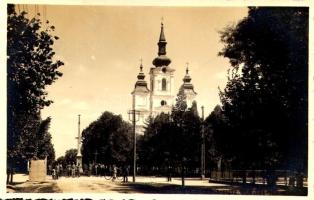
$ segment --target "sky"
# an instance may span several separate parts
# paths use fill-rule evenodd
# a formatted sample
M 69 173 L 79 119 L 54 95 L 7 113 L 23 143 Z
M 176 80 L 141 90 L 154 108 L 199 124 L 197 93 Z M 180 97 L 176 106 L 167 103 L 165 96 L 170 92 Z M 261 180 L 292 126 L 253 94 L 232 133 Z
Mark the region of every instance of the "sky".
M 52 120 L 50 130 L 57 157 L 64 155 L 65 151 L 71 148 L 77 148 L 77 142 L 75 138 L 78 133 L 78 114 L 81 114 L 81 131 L 100 116 L 102 112 L 107 111 L 122 115 L 124 120 L 128 120 L 128 111 L 131 107 L 132 100 L 131 95 L 139 71 L 140 59 L 143 60 L 144 72 L 146 76 L 145 80 L 149 80 L 148 73 L 157 54 L 161 20 L 163 19 L 165 35 L 167 42 L 167 56 L 172 59 L 171 67 L 175 69 L 175 88 L 179 88 L 185 73 L 186 63 L 188 62 L 192 83 L 197 94 L 196 100 L 199 108 L 203 105 L 205 109 L 205 117 L 209 115 L 215 106 L 219 103 L 218 87 L 223 89 L 227 81 L 227 71 L 229 67 L 228 59 L 218 56 L 218 52 L 223 48 L 219 34 L 226 26 L 235 24 L 247 15 L 247 8 L 243 7 L 159 7 L 101 6 L 72 6 L 42 5 L 37 8 L 42 13 L 41 18 L 49 20 L 56 28 L 54 34 L 61 38 L 52 46 L 56 53 L 56 58 L 66 63 L 59 69 L 64 75 L 47 88 L 48 96 L 54 103 L 42 110 L 42 119 L 51 116 Z M 32 13 L 36 6 L 28 5 L 25 9 Z M 19 9 L 23 9 L 22 4 Z

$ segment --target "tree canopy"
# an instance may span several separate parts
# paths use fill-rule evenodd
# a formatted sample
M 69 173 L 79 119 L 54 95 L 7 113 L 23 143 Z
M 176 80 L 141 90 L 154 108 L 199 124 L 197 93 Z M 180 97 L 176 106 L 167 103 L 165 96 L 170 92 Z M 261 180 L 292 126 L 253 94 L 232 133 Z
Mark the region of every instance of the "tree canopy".
M 48 131 L 49 124 L 51 119 L 49 118 L 42 121 L 40 115 L 40 110 L 52 103 L 47 97 L 46 86 L 50 85 L 63 74 L 57 69 L 64 63 L 54 58 L 55 53 L 52 47 L 54 43 L 59 37 L 52 35 L 55 27 L 50 25 L 48 21 L 43 22 L 37 17 L 28 20 L 24 11 L 17 15 L 13 4 L 9 4 L 7 8 L 8 13 L 7 22 L 7 141 L 7 153 L 8 163 L 12 168 L 13 160 L 35 158 L 42 158 L 44 154 L 54 158 L 53 147 L 51 143 L 51 137 Z M 43 29 L 43 23 L 47 24 Z
M 91 123 L 88 127 L 83 130 L 82 135 L 82 147 L 83 163 L 88 164 L 93 162 L 107 164 L 119 164 L 129 162 L 131 157 L 132 143 L 132 129 L 130 124 L 124 121 L 120 115 L 114 115 L 113 113 L 106 111 L 95 121 Z
M 148 167 L 150 171 L 155 167 L 161 168 L 169 165 L 173 167 L 177 166 L 186 165 L 192 167 L 198 167 L 200 164 L 199 154 L 200 156 L 200 143 L 201 139 L 200 134 L 200 124 L 201 122 L 197 112 L 196 102 L 193 103 L 191 108 L 187 109 L 186 97 L 183 90 L 180 90 L 177 96 L 175 105 L 170 114 L 161 113 L 155 117 L 151 117 L 148 121 L 145 131 L 144 136 L 141 137 L 139 143 L 139 164 L 144 167 Z
M 227 136 L 233 139 L 225 141 L 232 150 L 237 167 L 244 167 L 260 168 L 305 170 L 307 165 L 307 142 L 308 134 L 307 130 L 308 100 L 308 8 L 268 8 L 255 7 L 249 9 L 248 16 L 242 20 L 235 26 L 230 26 L 221 32 L 221 40 L 225 45 L 219 54 L 229 59 L 231 66 L 229 73 L 229 79 L 225 89 L 220 91 L 223 113 L 227 117 L 231 133 Z

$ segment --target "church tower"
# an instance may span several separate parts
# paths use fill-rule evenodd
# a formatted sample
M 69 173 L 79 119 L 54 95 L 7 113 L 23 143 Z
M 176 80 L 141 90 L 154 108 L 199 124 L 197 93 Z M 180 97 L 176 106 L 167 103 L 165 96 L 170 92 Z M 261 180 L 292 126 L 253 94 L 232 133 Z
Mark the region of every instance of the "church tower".
M 181 89 L 185 92 L 184 93 L 186 96 L 187 107 L 190 108 L 192 105 L 192 103 L 195 98 L 197 94 L 194 90 L 194 87 L 192 83 L 191 82 L 191 78 L 189 74 L 189 70 L 187 65 L 186 72 L 186 74 L 183 79 L 183 83 L 180 88 Z
M 170 113 L 172 106 L 175 102 L 174 78 L 174 69 L 169 66 L 171 62 L 170 58 L 166 57 L 166 46 L 167 44 L 164 32 L 164 27 L 162 22 L 161 24 L 161 30 L 158 45 L 158 55 L 152 62 L 154 66 L 150 70 L 150 112 L 153 117 L 157 115 L 162 112 L 166 113 Z
M 144 132 L 144 126 L 147 118 L 149 117 L 150 113 L 150 103 L 149 105 L 150 92 L 147 86 L 147 82 L 144 80 L 145 76 L 143 72 L 143 67 L 142 62 L 140 66 L 140 71 L 137 77 L 137 81 L 135 85 L 134 89 L 132 93 L 132 109 L 135 110 L 140 111 L 140 114 L 137 122 L 136 123 L 136 133 L 143 134 Z

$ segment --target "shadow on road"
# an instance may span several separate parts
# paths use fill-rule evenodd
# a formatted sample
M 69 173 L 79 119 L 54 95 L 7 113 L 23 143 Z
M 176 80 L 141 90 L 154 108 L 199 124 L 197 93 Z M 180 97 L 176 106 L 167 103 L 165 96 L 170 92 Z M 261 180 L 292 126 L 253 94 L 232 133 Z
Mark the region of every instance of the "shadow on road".
M 179 185 L 164 184 L 156 183 L 129 183 L 124 185 L 124 187 L 128 187 L 130 191 L 135 191 L 139 193 L 163 194 L 223 194 L 246 195 L 284 195 L 303 196 L 307 195 L 307 188 L 302 188 L 300 189 L 296 188 L 282 187 L 272 188 L 265 186 L 240 185 L 222 186 L 187 186 L 183 187 Z
M 25 182 L 21 184 L 17 183 L 6 187 L 10 189 L 10 192 L 23 193 L 58 193 L 62 192 L 55 183 L 51 182 L 31 182 L 33 183 L 27 182 Z

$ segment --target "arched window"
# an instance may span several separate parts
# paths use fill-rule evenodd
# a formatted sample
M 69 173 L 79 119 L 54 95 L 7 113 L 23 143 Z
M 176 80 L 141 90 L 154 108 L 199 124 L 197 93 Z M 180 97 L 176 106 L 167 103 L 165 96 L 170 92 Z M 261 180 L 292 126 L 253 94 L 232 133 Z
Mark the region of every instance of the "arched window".
M 167 86 L 167 82 L 165 78 L 163 78 L 162 81 L 162 91 L 166 91 Z

